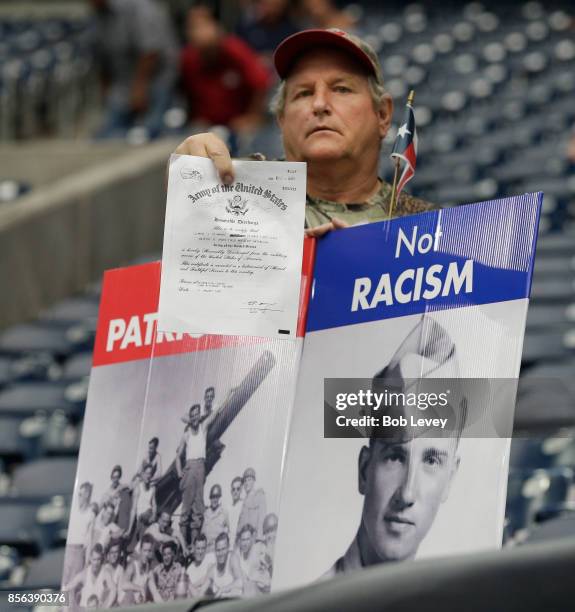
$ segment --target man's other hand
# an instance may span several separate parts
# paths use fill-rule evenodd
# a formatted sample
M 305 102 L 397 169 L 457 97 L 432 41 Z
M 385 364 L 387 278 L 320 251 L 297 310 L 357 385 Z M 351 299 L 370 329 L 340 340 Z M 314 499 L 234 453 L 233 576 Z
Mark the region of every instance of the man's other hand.
M 176 148 L 175 153 L 209 158 L 213 161 L 215 165 L 222 182 L 228 185 L 234 181 L 234 173 L 230 153 L 225 143 L 219 137 L 212 133 L 201 133 L 189 137 L 185 140 Z
M 329 222 L 313 228 L 305 229 L 306 236 L 310 237 L 314 237 L 318 238 L 323 236 L 327 233 L 336 229 L 341 229 L 346 228 L 351 226 L 344 221 L 335 217 Z

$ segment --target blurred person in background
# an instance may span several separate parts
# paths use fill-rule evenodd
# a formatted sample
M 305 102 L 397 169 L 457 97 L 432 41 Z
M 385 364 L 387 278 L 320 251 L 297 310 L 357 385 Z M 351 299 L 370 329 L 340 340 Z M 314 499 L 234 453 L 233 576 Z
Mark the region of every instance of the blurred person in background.
M 164 113 L 168 109 L 177 77 L 177 44 L 168 13 L 157 0 L 90 0 L 95 15 L 94 43 L 97 62 L 101 75 L 105 98 L 105 115 L 103 123 L 95 136 L 100 138 L 123 137 L 129 129 L 137 125 L 144 127 L 152 138 L 161 133 Z
M 301 0 L 301 7 L 304 18 L 309 19 L 309 27 L 324 29 L 335 28 L 349 31 L 354 29 L 356 22 L 355 18 L 349 13 L 338 8 L 332 0 Z
M 228 126 L 238 132 L 252 132 L 265 120 L 265 102 L 270 80 L 267 70 L 254 51 L 244 42 L 236 36 L 225 33 L 210 7 L 200 4 L 191 8 L 188 14 L 186 31 L 189 44 L 183 49 L 181 57 L 181 79 L 186 98 L 190 119 L 195 122 Z
M 251 11 L 238 26 L 237 33 L 246 43 L 256 51 L 269 69 L 273 74 L 273 67 L 272 60 L 273 52 L 283 39 L 295 33 L 299 29 L 290 15 L 294 3 L 289 0 L 254 0 Z

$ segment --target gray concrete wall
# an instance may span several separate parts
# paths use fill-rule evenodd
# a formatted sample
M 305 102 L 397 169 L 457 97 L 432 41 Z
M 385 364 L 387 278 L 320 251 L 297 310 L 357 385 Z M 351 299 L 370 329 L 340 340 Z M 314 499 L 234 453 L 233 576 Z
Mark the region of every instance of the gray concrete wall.
M 125 148 L 97 155 L 97 148 L 92 154 L 98 161 L 86 162 L 83 169 L 76 167 L 73 174 L 67 172 L 52 182 L 39 180 L 30 194 L 10 204 L 0 206 L 0 328 L 35 317 L 44 309 L 62 299 L 85 289 L 88 284 L 100 279 L 104 270 L 126 264 L 132 259 L 150 252 L 161 250 L 165 207 L 165 173 L 167 158 L 177 143 L 166 141 L 140 148 Z M 43 152 L 28 151 L 28 176 L 34 176 L 33 168 L 43 160 L 49 164 L 49 147 Z M 2 175 L 6 177 L 6 164 L 0 164 Z

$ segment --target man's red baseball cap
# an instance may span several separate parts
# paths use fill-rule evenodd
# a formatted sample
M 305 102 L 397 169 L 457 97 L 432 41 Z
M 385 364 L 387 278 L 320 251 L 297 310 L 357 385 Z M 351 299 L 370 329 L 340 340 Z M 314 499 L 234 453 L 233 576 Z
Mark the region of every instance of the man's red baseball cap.
M 376 53 L 368 43 L 354 35 L 339 29 L 307 29 L 292 35 L 282 41 L 276 49 L 274 55 L 274 64 L 277 72 L 281 79 L 285 79 L 289 74 L 297 59 L 305 52 L 319 47 L 335 47 L 350 54 L 372 74 L 374 75 L 379 83 L 383 85 L 383 79 L 380 64 Z

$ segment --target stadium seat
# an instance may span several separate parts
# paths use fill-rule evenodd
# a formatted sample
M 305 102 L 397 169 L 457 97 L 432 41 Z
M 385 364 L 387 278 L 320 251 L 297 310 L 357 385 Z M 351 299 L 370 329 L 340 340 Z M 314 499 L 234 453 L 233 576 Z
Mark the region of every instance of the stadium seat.
M 524 543 L 531 544 L 546 541 L 564 540 L 575 536 L 575 512 L 572 511 L 560 516 L 532 527 Z
M 0 392 L 0 416 L 11 416 L 23 418 L 41 413 L 48 415 L 56 410 L 62 410 L 72 418 L 82 416 L 84 409 L 86 397 L 86 388 L 82 389 L 75 385 L 69 383 L 49 382 L 30 382 L 14 384 Z
M 19 565 L 21 557 L 16 549 L 5 545 L 0 545 L 0 588 L 6 586 L 14 569 Z
M 53 550 L 47 551 L 40 557 L 30 562 L 26 572 L 24 581 L 22 586 L 31 589 L 49 588 L 58 589 L 61 584 L 65 552 L 64 547 Z
M 24 464 L 14 470 L 12 482 L 12 494 L 19 499 L 45 500 L 57 496 L 72 496 L 77 466 L 77 458 L 63 458 L 42 459 Z
M 20 500 L 12 499 L 3 499 L 0 503 L 0 544 L 13 547 L 25 556 L 38 554 L 41 548 L 41 538 L 37 522 L 36 523 L 37 504 L 24 502 Z
M 78 353 L 68 358 L 63 364 L 61 378 L 63 380 L 77 380 L 90 375 L 93 358 L 92 351 Z
M 528 330 L 540 328 L 559 328 L 566 330 L 575 327 L 575 304 L 563 304 L 555 305 L 539 304 L 535 303 L 529 307 L 527 317 L 527 326 Z
M 564 427 L 575 427 L 575 406 L 572 395 L 567 387 L 554 379 L 545 379 L 525 377 L 520 377 L 519 382 L 514 421 L 514 431 L 516 435 L 527 433 L 551 434 Z M 526 347 L 529 351 L 528 343 L 526 338 Z M 528 354 L 528 359 L 534 355 Z
M 98 315 L 98 301 L 88 296 L 82 296 L 63 301 L 53 307 L 44 313 L 41 318 L 44 322 L 48 322 L 65 326 L 67 326 L 87 320 L 96 320 Z
M 18 418 L 4 417 L 0 417 L 0 455 L 7 461 L 14 462 L 12 461 L 20 462 L 38 455 L 38 447 L 36 439 L 22 435 L 22 419 Z
M 71 354 L 75 348 L 75 342 L 67 336 L 66 330 L 57 329 L 36 324 L 24 324 L 11 327 L 0 335 L 0 352 L 15 354 L 19 354 L 32 351 L 42 351 L 61 356 L 65 356 Z
M 531 298 L 533 301 L 548 302 L 553 302 L 568 303 L 575 302 L 575 284 L 564 281 L 565 279 L 546 278 L 543 280 L 534 277 L 531 292 Z

